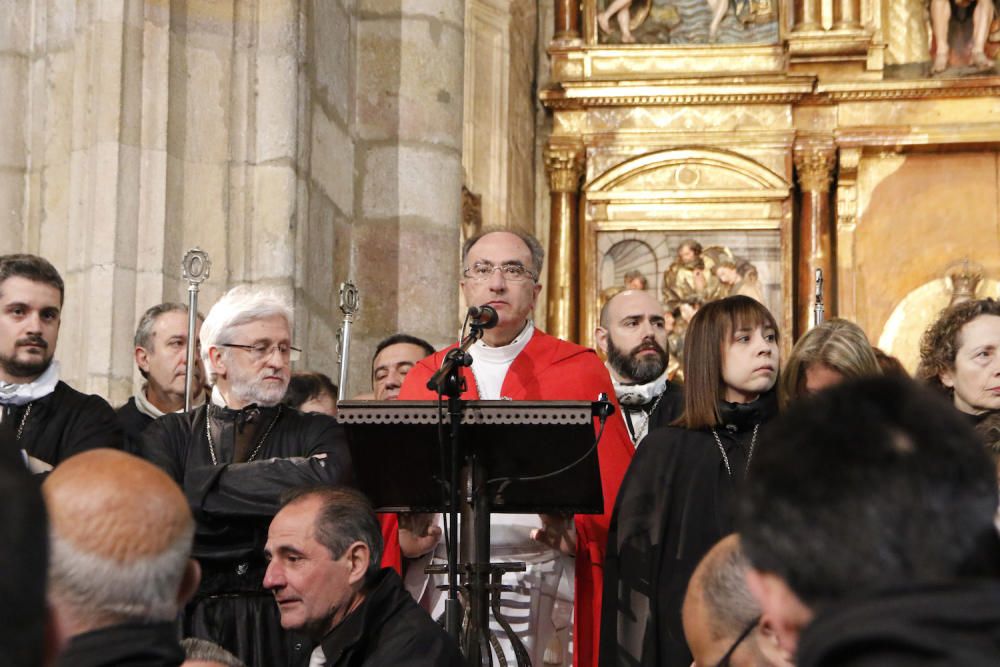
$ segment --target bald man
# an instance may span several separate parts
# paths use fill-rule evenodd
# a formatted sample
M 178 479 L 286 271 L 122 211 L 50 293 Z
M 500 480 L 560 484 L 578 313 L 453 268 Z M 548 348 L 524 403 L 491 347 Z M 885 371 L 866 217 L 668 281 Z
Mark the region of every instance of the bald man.
M 604 353 L 611 378 L 632 443 L 635 447 L 651 429 L 668 425 L 683 411 L 683 391 L 669 380 L 667 371 L 669 359 L 666 323 L 661 304 L 652 294 L 643 290 L 628 289 L 612 296 L 601 309 L 599 324 L 595 331 L 595 338 L 598 348 Z
M 792 667 L 791 657 L 780 649 L 768 617 L 762 616 L 760 608 L 747 587 L 745 576 L 749 564 L 743 555 L 736 533 L 724 538 L 709 551 L 699 564 L 690 580 L 683 607 L 683 620 L 684 632 L 696 667 L 726 664 L 732 667 Z
M 197 587 L 200 575 L 198 565 L 190 557 L 195 524 L 184 495 L 174 481 L 156 466 L 123 452 L 98 448 L 67 459 L 44 481 L 42 489 L 49 513 L 52 538 L 49 597 L 61 629 L 71 638 L 57 665 L 68 667 L 95 667 L 128 664 L 171 667 L 182 665 L 186 656 L 177 639 L 176 616 Z

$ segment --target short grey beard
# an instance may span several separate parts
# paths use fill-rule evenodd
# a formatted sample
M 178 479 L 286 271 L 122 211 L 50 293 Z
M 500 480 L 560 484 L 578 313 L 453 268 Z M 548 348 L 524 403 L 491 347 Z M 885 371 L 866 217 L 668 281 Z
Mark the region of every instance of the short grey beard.
M 247 404 L 256 404 L 261 407 L 272 407 L 279 404 L 284 396 L 287 389 L 287 382 L 280 388 L 270 392 L 253 383 L 232 382 L 230 388 L 230 393 Z

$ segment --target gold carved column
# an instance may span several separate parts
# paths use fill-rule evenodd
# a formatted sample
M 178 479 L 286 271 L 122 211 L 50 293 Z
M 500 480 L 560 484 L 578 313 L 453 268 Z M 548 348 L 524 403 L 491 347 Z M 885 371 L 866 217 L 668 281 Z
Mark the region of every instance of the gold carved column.
M 578 280 L 579 189 L 584 172 L 585 159 L 582 142 L 560 142 L 552 141 L 545 147 L 544 158 L 549 183 L 551 208 L 548 256 L 547 309 L 546 332 L 560 338 L 574 341 L 578 340 L 577 312 L 579 307 Z
M 813 31 L 822 30 L 821 17 L 821 0 L 794 0 L 794 24 L 792 30 L 795 32 Z M 836 3 L 842 0 L 833 0 Z
M 793 156 L 801 192 L 800 207 L 800 217 L 797 227 L 797 257 L 795 295 L 794 303 L 796 338 L 806 332 L 813 325 L 813 312 L 816 301 L 814 283 L 816 269 L 822 269 L 824 280 L 824 303 L 827 318 L 836 314 L 836 305 L 834 299 L 833 225 L 830 202 L 830 189 L 836 154 L 831 142 L 818 143 L 803 143 L 795 146 Z
M 580 4 L 579 0 L 555 0 L 554 7 L 555 31 L 552 39 L 557 42 L 570 41 L 579 39 L 581 35 L 580 28 Z

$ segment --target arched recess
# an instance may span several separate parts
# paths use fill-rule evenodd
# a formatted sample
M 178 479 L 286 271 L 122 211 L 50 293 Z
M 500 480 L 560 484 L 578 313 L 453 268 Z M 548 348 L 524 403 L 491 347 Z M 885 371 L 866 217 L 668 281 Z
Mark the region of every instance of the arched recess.
M 792 225 L 791 174 L 790 161 L 766 164 L 749 155 L 713 147 L 688 146 L 655 151 L 626 159 L 593 176 L 583 187 L 581 205 L 579 329 L 585 342 L 590 344 L 597 313 L 599 272 L 608 243 L 597 243 L 601 235 L 613 234 L 616 239 L 633 238 L 657 249 L 657 264 L 664 268 L 670 265 L 679 239 L 689 237 L 704 240 L 703 246 L 722 244 L 739 248 L 753 260 L 771 267 L 772 290 L 778 290 L 773 313 L 785 330 L 791 331 Z

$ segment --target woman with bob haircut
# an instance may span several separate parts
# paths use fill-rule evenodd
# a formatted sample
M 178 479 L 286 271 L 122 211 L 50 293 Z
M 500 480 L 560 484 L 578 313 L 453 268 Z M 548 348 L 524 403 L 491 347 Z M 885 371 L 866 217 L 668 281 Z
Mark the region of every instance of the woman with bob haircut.
M 844 319 L 832 318 L 811 329 L 797 341 L 782 371 L 779 386 L 779 397 L 782 408 L 800 397 L 812 394 L 846 380 L 881 375 L 882 371 L 875 351 L 861 328 L 854 323 Z
M 650 432 L 638 448 L 619 491 L 612 518 L 606 556 L 601 631 L 600 664 L 604 666 L 632 665 L 689 667 L 692 659 L 683 635 L 681 611 L 687 584 L 698 562 L 717 541 L 734 530 L 734 496 L 744 479 L 758 441 L 759 427 L 778 412 L 774 388 L 779 372 L 779 334 L 775 320 L 764 306 L 747 296 L 732 296 L 703 305 L 691 321 L 685 342 L 685 389 L 683 413 L 672 425 Z
M 990 412 L 1000 409 L 1000 302 L 991 298 L 961 302 L 944 310 L 939 317 L 924 333 L 921 340 L 921 360 L 916 373 L 917 378 L 949 395 L 958 410 L 969 415 L 975 421 L 982 419 Z

